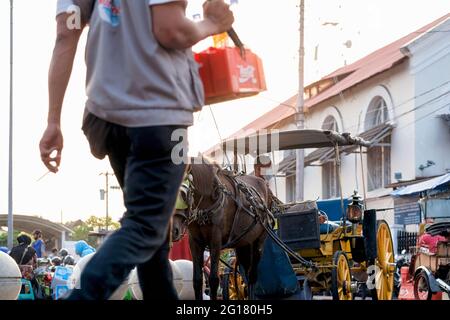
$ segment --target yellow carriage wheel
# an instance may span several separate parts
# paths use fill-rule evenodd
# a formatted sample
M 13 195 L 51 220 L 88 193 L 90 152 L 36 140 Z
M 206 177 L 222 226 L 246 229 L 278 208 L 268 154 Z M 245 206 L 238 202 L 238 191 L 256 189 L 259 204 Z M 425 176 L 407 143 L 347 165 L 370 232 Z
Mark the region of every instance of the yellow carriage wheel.
M 239 274 L 233 275 L 235 274 L 231 274 L 228 276 L 230 276 L 227 282 L 228 284 L 227 290 L 228 296 L 228 300 L 245 300 L 247 299 L 246 290 L 246 286 L 244 281 L 241 275 Z
M 332 271 L 332 285 L 331 289 L 332 293 L 333 300 L 353 300 L 353 295 L 351 291 L 351 272 L 345 252 L 341 251 L 337 251 L 334 255 L 333 260 L 334 265 Z
M 377 231 L 377 256 L 375 272 L 375 289 L 373 289 L 373 298 L 377 300 L 391 300 L 393 295 L 394 279 L 395 265 L 393 243 L 389 226 L 386 221 L 382 220 L 378 222 Z
M 233 269 L 224 274 L 223 279 L 223 286 L 222 290 L 223 300 L 247 300 L 247 291 L 246 284 L 241 274 L 237 272 Z M 236 268 L 236 265 L 233 267 Z

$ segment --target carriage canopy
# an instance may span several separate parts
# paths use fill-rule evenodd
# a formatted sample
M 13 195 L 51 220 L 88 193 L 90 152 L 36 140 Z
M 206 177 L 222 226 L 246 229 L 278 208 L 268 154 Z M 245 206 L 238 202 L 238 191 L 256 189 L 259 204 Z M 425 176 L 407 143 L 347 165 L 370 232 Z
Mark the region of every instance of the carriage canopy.
M 259 133 L 240 138 L 232 138 L 227 140 L 222 143 L 222 150 L 225 152 L 231 152 L 244 155 L 249 154 L 261 154 L 268 153 L 275 151 L 315 148 L 334 147 L 335 145 L 342 146 L 357 145 L 369 147 L 370 143 L 359 137 L 355 137 L 348 133 L 340 133 L 328 130 L 306 129 L 298 129 L 300 130 L 278 131 L 268 131 L 263 133 Z

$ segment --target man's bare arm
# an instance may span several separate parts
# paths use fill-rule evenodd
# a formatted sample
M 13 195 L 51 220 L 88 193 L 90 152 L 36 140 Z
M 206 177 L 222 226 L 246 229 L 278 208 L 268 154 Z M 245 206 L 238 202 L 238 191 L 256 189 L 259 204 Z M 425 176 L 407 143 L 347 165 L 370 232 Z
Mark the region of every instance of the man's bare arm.
M 48 80 L 49 100 L 49 105 L 48 122 L 59 125 L 60 121 L 61 111 L 65 93 L 71 74 L 78 43 L 83 27 L 79 29 L 68 29 L 67 24 L 68 14 L 61 14 L 57 16 L 57 35 L 52 58 L 49 70 Z
M 50 66 L 48 78 L 49 101 L 48 120 L 48 124 L 39 144 L 41 159 L 50 172 L 57 173 L 61 160 L 61 155 L 63 147 L 63 137 L 60 126 L 61 118 L 61 113 L 65 92 L 67 88 L 71 73 L 78 43 L 84 25 L 79 29 L 69 29 L 67 26 L 67 20 L 70 14 L 61 14 L 57 16 L 57 36 Z
M 150 10 L 152 15 L 153 29 L 154 34 L 158 42 L 164 47 L 170 49 L 183 49 L 190 48 L 198 42 L 212 35 L 228 31 L 234 21 L 233 13 L 229 10 L 229 6 L 221 0 L 206 1 L 203 6 L 204 10 L 204 19 L 199 22 L 194 22 L 185 17 L 186 1 L 177 1 L 164 4 L 151 6 Z

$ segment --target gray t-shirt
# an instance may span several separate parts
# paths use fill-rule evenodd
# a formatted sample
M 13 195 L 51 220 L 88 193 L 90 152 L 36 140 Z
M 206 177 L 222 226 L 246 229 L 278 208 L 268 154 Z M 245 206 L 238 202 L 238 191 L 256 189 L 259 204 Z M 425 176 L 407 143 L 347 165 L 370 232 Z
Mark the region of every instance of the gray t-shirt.
M 153 35 L 151 16 L 149 6 L 178 0 L 57 0 L 57 15 L 66 11 L 74 4 L 80 5 L 83 17 L 88 17 L 90 25 L 86 50 L 86 63 L 87 67 L 86 88 L 87 97 L 86 110 L 107 121 L 128 127 L 134 127 L 168 125 L 184 125 L 188 126 L 193 124 L 193 112 L 200 110 L 204 102 L 204 93 L 198 70 L 198 66 L 193 57 L 191 49 L 181 50 L 166 49 L 160 46 Z M 93 7 L 92 15 L 89 13 Z

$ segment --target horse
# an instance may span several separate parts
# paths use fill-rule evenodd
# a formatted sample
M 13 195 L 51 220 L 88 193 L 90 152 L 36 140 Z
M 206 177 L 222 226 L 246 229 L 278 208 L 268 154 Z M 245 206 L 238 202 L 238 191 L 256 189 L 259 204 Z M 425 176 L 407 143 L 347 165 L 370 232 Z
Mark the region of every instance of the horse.
M 249 297 L 252 298 L 252 289 L 257 279 L 257 267 L 261 257 L 263 244 L 266 237 L 265 224 L 266 226 L 273 222 L 267 209 L 270 205 L 271 199 L 271 192 L 265 180 L 256 176 L 240 175 L 233 174 L 228 170 L 221 169 L 217 164 L 206 161 L 199 164 L 190 164 L 186 170 L 191 184 L 182 195 L 189 207 L 184 210 L 176 210 L 173 219 L 172 234 L 173 242 L 181 239 L 187 226 L 189 234 L 189 244 L 193 260 L 193 284 L 196 300 L 202 300 L 204 251 L 208 246 L 210 253 L 210 271 L 209 276 L 210 296 L 212 300 L 216 300 L 220 280 L 218 274 L 220 255 L 222 249 L 231 248 L 235 249 L 237 260 L 244 270 L 244 276 L 247 280 Z

